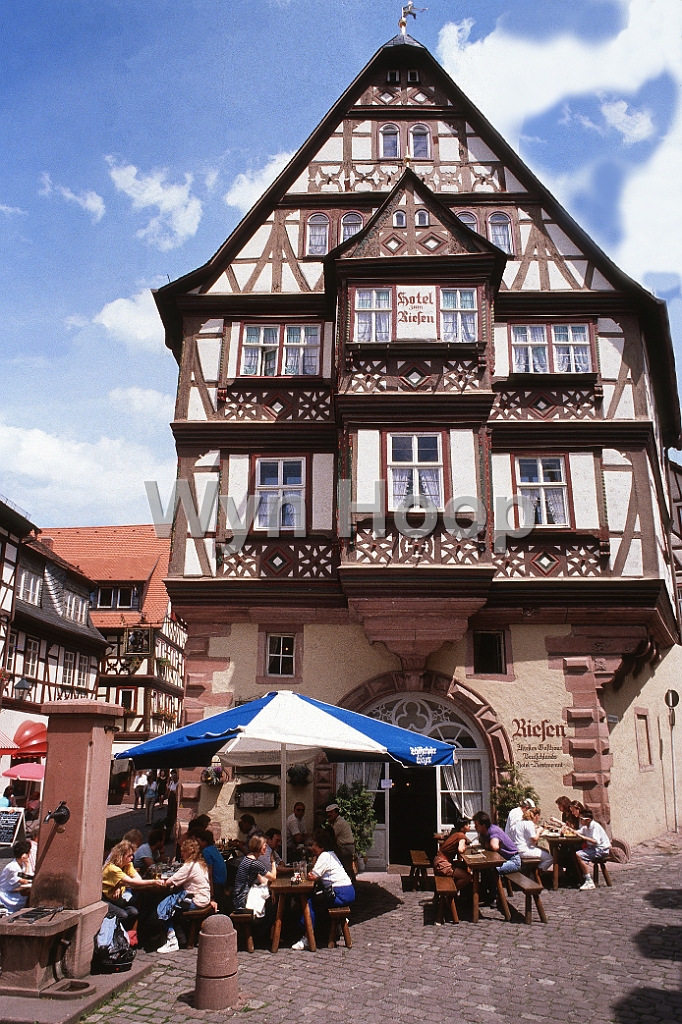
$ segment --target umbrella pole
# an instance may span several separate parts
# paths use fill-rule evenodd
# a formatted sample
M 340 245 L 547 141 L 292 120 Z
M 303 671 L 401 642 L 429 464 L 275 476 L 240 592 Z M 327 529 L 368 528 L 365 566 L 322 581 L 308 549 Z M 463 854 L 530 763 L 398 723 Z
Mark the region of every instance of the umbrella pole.
M 281 776 L 280 795 L 281 817 L 282 843 L 282 857 L 285 863 L 287 863 L 287 840 L 286 831 L 287 809 L 287 789 L 286 782 L 287 760 L 287 744 L 281 743 Z

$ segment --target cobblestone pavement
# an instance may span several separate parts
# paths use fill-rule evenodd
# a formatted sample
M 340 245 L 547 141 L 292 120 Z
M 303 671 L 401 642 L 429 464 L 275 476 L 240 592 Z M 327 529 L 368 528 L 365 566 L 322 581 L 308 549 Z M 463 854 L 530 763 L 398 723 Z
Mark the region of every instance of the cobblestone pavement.
M 193 1010 L 191 1000 L 197 951 L 149 955 L 155 967 L 144 979 L 83 1019 L 89 1024 L 128 1024 L 139 1021 L 168 1024 L 194 1019 L 213 1024 L 231 1017 L 255 1024 L 286 1024 L 307 1019 L 341 1024 L 407 1024 L 447 1020 L 449 1024 L 513 1024 L 537 1021 L 589 1024 L 680 1024 L 682 1017 L 682 837 L 667 835 L 637 848 L 629 865 L 612 865 L 613 887 L 586 893 L 567 888 L 544 895 L 549 924 L 526 927 L 518 913 L 509 924 L 493 909 L 483 909 L 481 923 L 435 926 L 429 893 L 403 892 L 399 875 L 363 875 L 351 923 L 354 948 L 323 949 L 314 954 L 283 948 L 274 956 L 265 950 L 239 954 L 240 1005 L 235 1009 L 219 1012 Z M 512 903 L 523 911 L 523 897 L 517 893 Z

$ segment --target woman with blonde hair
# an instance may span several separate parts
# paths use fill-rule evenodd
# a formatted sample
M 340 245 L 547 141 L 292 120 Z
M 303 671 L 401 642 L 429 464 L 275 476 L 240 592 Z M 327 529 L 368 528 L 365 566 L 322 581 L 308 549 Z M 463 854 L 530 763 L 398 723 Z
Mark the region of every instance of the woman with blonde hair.
M 177 895 L 182 894 L 181 900 L 166 899 L 159 905 L 158 914 L 160 921 L 170 920 L 165 943 L 157 952 L 173 952 L 180 948 L 181 943 L 186 946 L 186 940 L 181 925 L 181 915 L 183 911 L 211 907 L 217 912 L 217 905 L 211 898 L 210 880 L 208 867 L 203 857 L 200 844 L 196 839 L 191 837 L 183 840 L 180 849 L 183 865 L 165 884 L 175 890 Z
M 102 868 L 102 899 L 116 908 L 126 928 L 132 928 L 137 921 L 138 911 L 134 901 L 137 891 L 155 886 L 154 880 L 143 880 L 133 866 L 133 860 L 135 848 L 132 842 L 124 840 L 112 848 L 108 862 Z

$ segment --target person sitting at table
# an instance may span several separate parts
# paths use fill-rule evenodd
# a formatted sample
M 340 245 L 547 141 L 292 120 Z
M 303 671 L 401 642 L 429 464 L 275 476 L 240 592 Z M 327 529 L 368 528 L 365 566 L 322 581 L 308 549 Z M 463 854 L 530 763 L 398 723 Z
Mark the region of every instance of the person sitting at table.
M 580 820 L 586 809 L 582 803 L 576 800 L 570 802 L 569 814 L 569 818 L 565 825 L 575 830 L 579 830 L 581 822 Z
M 327 817 L 335 836 L 335 848 L 340 861 L 352 881 L 354 877 L 355 842 L 351 826 L 340 814 L 340 809 L 338 803 L 332 803 L 326 807 Z
M 269 847 L 265 836 L 253 835 L 249 841 L 248 852 L 241 860 L 238 867 L 233 891 L 233 900 L 236 911 L 253 910 L 253 929 L 256 936 L 270 929 L 272 918 L 272 904 L 269 898 L 268 883 L 276 878 L 276 868 L 271 859 Z
M 0 905 L 12 914 L 25 907 L 30 889 L 29 881 L 20 876 L 29 873 L 29 860 L 31 852 L 31 842 L 27 840 L 21 840 L 13 845 L 11 852 L 13 859 L 7 863 L 0 873 Z
M 356 895 L 352 882 L 337 855 L 329 849 L 329 838 L 326 830 L 317 830 L 314 835 L 311 845 L 311 851 L 316 860 L 307 878 L 320 884 L 319 895 L 308 901 L 313 928 L 315 927 L 316 911 L 324 913 L 330 908 L 348 905 L 355 901 Z M 309 949 L 308 936 L 304 934 L 302 938 L 291 947 L 295 950 Z M 301 926 L 305 927 L 302 919 Z
M 569 797 L 562 795 L 555 801 L 557 807 L 558 807 L 562 822 L 567 823 L 568 819 L 570 816 L 570 806 L 571 802 Z
M 215 837 L 210 830 L 206 829 L 192 834 L 198 841 L 201 847 L 203 857 L 209 868 L 212 896 L 218 906 L 221 913 L 226 910 L 226 901 L 225 886 L 227 878 L 227 870 L 224 858 L 215 845 Z
M 158 828 L 152 830 L 149 835 L 146 843 L 143 843 L 134 851 L 133 866 L 142 876 L 155 864 L 159 862 L 164 856 L 166 835 L 163 829 Z
M 521 859 L 518 849 L 515 844 L 505 831 L 498 826 L 491 823 L 490 817 L 484 811 L 479 811 L 472 818 L 481 843 L 486 849 L 497 853 L 504 858 L 504 863 L 496 868 L 501 876 L 521 869 Z
M 286 832 L 286 855 L 287 859 L 290 864 L 299 859 L 307 837 L 306 823 L 304 819 L 305 809 L 305 804 L 300 801 L 295 803 L 292 814 L 287 817 L 285 826 Z
M 112 849 L 109 860 L 102 868 L 102 899 L 117 909 L 119 915 L 126 930 L 133 930 L 137 924 L 138 910 L 134 901 L 136 893 L 140 890 L 152 887 L 156 884 L 155 880 L 143 880 L 133 866 L 134 850 L 132 843 L 123 840 Z
M 176 890 L 176 895 L 184 893 L 180 907 L 177 902 L 163 900 L 157 909 L 160 924 L 168 921 L 166 941 L 157 951 L 162 953 L 173 952 L 185 947 L 187 942 L 182 923 L 182 913 L 187 910 L 204 909 L 210 905 L 216 912 L 218 908 L 217 904 L 211 897 L 211 890 L 208 866 L 202 854 L 200 843 L 195 837 L 184 839 L 181 845 L 182 865 L 174 875 L 163 883 L 167 887 Z
M 282 834 L 280 829 L 276 828 L 271 828 L 266 831 L 265 836 L 270 852 L 272 862 L 276 865 L 283 863 L 282 858 L 279 853 L 282 845 Z
M 8 785 L 5 789 L 2 796 L 0 799 L 0 806 L 5 807 L 17 807 L 17 802 L 13 790 L 12 785 Z
M 510 810 L 505 823 L 504 830 L 507 834 L 511 836 L 511 831 L 512 827 L 523 819 L 524 812 L 528 809 L 535 807 L 534 801 L 530 798 L 525 798 L 520 801 L 518 805 Z
M 143 844 L 144 840 L 142 832 L 136 829 L 128 830 L 119 842 L 125 841 L 131 844 L 134 852 Z M 110 863 L 111 854 L 116 843 L 113 843 L 109 850 L 106 858 L 104 862 L 104 866 Z
M 583 883 L 579 888 L 583 891 L 588 891 L 596 888 L 590 870 L 590 865 L 596 861 L 608 858 L 610 851 L 610 839 L 602 826 L 595 820 L 592 811 L 585 808 L 581 813 L 578 834 L 584 837 L 586 841 L 582 849 L 576 850 L 576 863 L 583 877 Z
M 434 874 L 452 878 L 458 890 L 472 883 L 472 876 L 463 863 L 455 860 L 457 856 L 465 851 L 467 843 L 465 833 L 453 830 L 440 846 L 438 851 L 433 861 Z
M 196 817 L 187 823 L 184 832 L 182 827 L 184 823 L 176 820 L 175 829 L 175 833 L 176 845 L 175 856 L 178 861 L 182 858 L 180 852 L 182 843 L 196 831 L 201 831 L 207 828 L 210 822 L 210 816 L 204 814 Z
M 524 811 L 521 821 L 516 822 L 508 833 L 519 852 L 522 864 L 530 864 L 536 867 L 541 871 L 547 871 L 552 870 L 553 864 L 552 854 L 538 846 L 538 841 L 540 834 L 540 822 L 541 812 L 538 807 L 533 806 Z

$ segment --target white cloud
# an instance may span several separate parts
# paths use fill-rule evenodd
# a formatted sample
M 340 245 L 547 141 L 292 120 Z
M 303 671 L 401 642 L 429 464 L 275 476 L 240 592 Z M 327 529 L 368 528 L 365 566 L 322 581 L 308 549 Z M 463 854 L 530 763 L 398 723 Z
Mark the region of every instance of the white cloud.
M 89 521 L 102 523 L 149 522 L 151 518 L 144 489 L 144 480 L 158 480 L 161 493 L 167 493 L 175 476 L 177 464 L 173 458 L 162 462 L 147 446 L 102 436 L 96 441 L 79 441 L 42 430 L 17 427 L 0 422 L 0 464 L 2 468 L 2 490 L 14 496 L 19 503 L 28 508 L 38 526 L 82 524 Z
M 95 192 L 90 190 L 77 194 L 67 187 L 53 183 L 48 172 L 43 172 L 41 176 L 42 187 L 39 191 L 39 195 L 50 196 L 54 191 L 68 201 L 74 202 L 91 215 L 92 223 L 98 223 L 107 211 L 103 198 Z
M 0 204 L 0 213 L 6 216 L 21 215 L 27 215 L 27 211 L 17 207 L 14 207 L 3 204 Z
M 577 95 L 592 95 L 602 100 L 609 123 L 620 131 L 625 146 L 649 136 L 648 111 L 631 112 L 619 99 L 604 101 L 603 95 L 631 94 L 652 79 L 666 72 L 682 87 L 682 4 L 677 0 L 631 0 L 625 3 L 626 23 L 621 31 L 604 42 L 590 43 L 568 33 L 548 40 L 530 40 L 511 35 L 500 24 L 486 36 L 470 43 L 471 20 L 444 26 L 439 38 L 439 54 L 447 71 L 512 145 L 517 146 L 524 122 Z M 682 105 L 679 101 L 671 127 L 646 164 L 630 170 L 621 197 L 620 216 L 624 231 L 623 241 L 613 255 L 623 268 L 641 281 L 648 271 L 682 273 L 682 203 L 670 200 L 679 194 L 679 169 L 682 164 Z M 541 174 L 551 189 L 569 205 L 590 167 L 565 177 Z
M 91 322 L 88 318 L 80 315 L 74 315 L 66 318 L 64 322 L 69 329 L 81 329 L 87 327 Z
M 294 152 L 280 152 L 270 158 L 267 164 L 259 170 L 252 170 L 238 175 L 225 195 L 224 200 L 228 205 L 237 207 L 243 214 L 247 213 L 267 188 L 293 157 Z
M 169 423 L 173 417 L 175 402 L 173 395 L 164 394 L 153 389 L 145 389 L 134 386 L 127 388 L 117 388 L 110 391 L 108 396 L 109 400 L 114 407 L 139 419 L 152 423 L 159 421 Z
M 153 172 L 147 175 L 143 174 L 132 164 L 118 165 L 113 157 L 108 156 L 109 172 L 116 188 L 132 200 L 133 209 L 140 210 L 155 207 L 159 212 L 150 219 L 146 226 L 137 232 L 137 236 L 158 249 L 164 251 L 179 247 L 196 234 L 202 215 L 202 202 L 190 193 L 194 175 L 187 173 L 183 184 L 174 184 L 167 181 L 167 171 L 163 170 Z
M 601 104 L 600 109 L 608 125 L 616 129 L 621 135 L 624 144 L 629 146 L 645 140 L 656 134 L 650 111 L 646 110 L 640 111 L 631 110 L 624 99 L 611 102 L 605 102 Z
M 205 186 L 208 191 L 212 191 L 215 187 L 217 183 L 219 175 L 218 171 L 214 169 L 211 169 L 205 173 Z
M 145 288 L 128 298 L 119 298 L 107 303 L 93 319 L 93 323 L 103 326 L 113 337 L 127 345 L 130 350 L 153 352 L 159 354 L 164 351 L 164 330 L 151 291 Z

